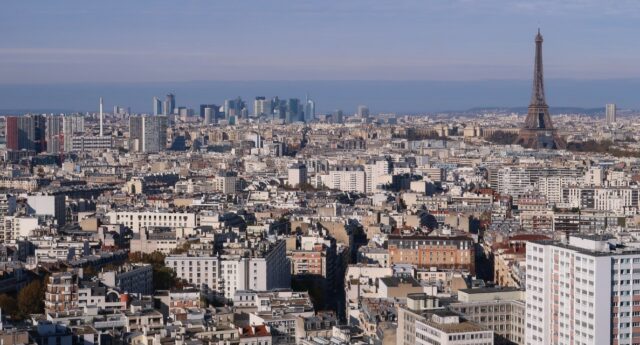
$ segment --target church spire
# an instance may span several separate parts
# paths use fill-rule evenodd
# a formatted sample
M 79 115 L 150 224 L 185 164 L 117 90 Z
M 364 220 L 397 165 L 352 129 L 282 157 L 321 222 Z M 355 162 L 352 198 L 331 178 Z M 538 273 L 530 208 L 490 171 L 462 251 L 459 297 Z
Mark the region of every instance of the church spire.
M 542 48 L 543 38 L 538 28 L 538 32 L 535 38 L 536 49 L 535 54 L 535 58 L 534 71 L 532 92 L 531 101 L 531 106 L 546 106 L 545 94 L 544 89 L 543 65 L 542 54 Z

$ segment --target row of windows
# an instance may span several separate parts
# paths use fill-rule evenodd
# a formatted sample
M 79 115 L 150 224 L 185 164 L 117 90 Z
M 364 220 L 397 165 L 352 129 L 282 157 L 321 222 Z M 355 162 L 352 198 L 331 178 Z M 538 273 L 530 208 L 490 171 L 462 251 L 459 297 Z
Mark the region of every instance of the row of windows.
M 531 255 L 527 255 L 527 260 L 528 262 L 532 261 L 543 262 L 543 258 L 541 257 L 536 257 Z
M 584 306 L 588 306 L 589 308 L 593 308 L 594 305 L 593 302 L 591 302 L 587 300 L 583 300 L 579 298 L 576 298 L 576 305 L 580 306 L 580 305 Z
M 613 291 L 612 294 L 614 296 L 629 296 L 631 292 L 631 291 L 626 290 L 628 291 Z M 634 290 L 634 295 L 638 293 L 640 293 L 640 290 Z
M 632 258 L 634 259 L 628 258 L 624 258 L 622 259 L 613 259 L 614 264 L 628 264 L 632 262 L 635 263 L 640 263 L 640 258 Z
M 179 261 L 175 261 L 171 260 L 166 262 L 167 265 L 176 267 L 179 266 L 194 266 L 193 262 L 196 262 L 195 266 L 200 266 L 202 261 L 204 267 L 205 266 L 205 264 L 209 265 L 217 262 L 217 259 L 209 259 L 207 260 L 193 260 L 185 261 L 181 260 Z
M 482 333 L 478 334 L 459 334 L 449 335 L 449 341 L 450 341 L 471 340 L 493 338 L 493 335 L 490 333 Z
M 583 321 L 582 322 L 578 321 L 574 321 L 576 322 L 572 324 L 567 324 L 563 322 L 559 322 L 559 324 L 561 328 L 573 326 L 578 327 L 582 326 L 583 328 L 594 329 L 594 325 L 592 323 L 588 323 Z
M 188 216 L 178 215 L 140 215 L 132 214 L 126 215 L 128 214 L 121 215 L 119 214 L 115 216 L 118 221 L 122 218 L 126 218 L 130 220 L 138 219 L 139 220 L 172 220 L 174 221 L 179 220 L 186 221 L 190 218 Z
M 577 283 L 581 283 L 591 285 L 589 286 L 593 286 L 594 285 L 594 281 L 589 279 L 582 279 L 578 277 L 575 278 L 575 279 Z
M 616 307 L 621 306 L 619 307 L 630 306 L 632 302 L 633 304 L 633 306 L 640 306 L 640 301 L 632 301 L 634 302 L 626 301 L 622 301 L 618 302 L 612 302 L 612 307 Z
M 640 284 L 640 279 L 634 279 L 634 280 L 622 280 L 616 281 L 618 280 L 612 280 L 612 285 L 630 285 L 632 281 L 633 281 L 633 284 Z
M 587 318 L 592 319 L 594 318 L 594 314 L 593 313 L 589 313 L 586 311 L 583 310 L 577 313 L 580 314 L 585 317 L 589 317 Z M 574 314 L 568 314 L 561 312 L 559 312 L 559 316 L 564 318 L 565 317 L 570 317 Z
M 195 270 L 191 267 L 187 268 L 179 267 L 174 267 L 174 271 L 182 273 L 189 272 L 201 272 L 200 267 L 197 267 Z M 209 267 L 204 267 L 202 271 L 207 272 L 209 271 Z M 215 267 L 212 267 L 212 273 L 215 273 L 216 269 Z M 224 270 L 223 272 L 220 273 L 224 273 Z
M 631 274 L 631 269 L 622 269 L 620 270 L 612 270 L 612 274 L 614 277 L 618 275 Z

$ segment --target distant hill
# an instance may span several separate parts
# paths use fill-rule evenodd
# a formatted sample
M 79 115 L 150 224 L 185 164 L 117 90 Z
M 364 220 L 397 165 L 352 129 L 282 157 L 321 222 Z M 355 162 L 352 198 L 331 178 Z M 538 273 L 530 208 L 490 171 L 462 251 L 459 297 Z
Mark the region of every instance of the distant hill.
M 595 108 L 569 107 L 549 107 L 550 114 L 582 114 L 595 116 L 596 115 L 602 115 L 605 111 L 605 107 Z M 471 113 L 485 113 L 494 112 L 517 113 L 523 114 L 527 113 L 528 109 L 527 107 L 477 107 L 466 110 L 466 112 Z

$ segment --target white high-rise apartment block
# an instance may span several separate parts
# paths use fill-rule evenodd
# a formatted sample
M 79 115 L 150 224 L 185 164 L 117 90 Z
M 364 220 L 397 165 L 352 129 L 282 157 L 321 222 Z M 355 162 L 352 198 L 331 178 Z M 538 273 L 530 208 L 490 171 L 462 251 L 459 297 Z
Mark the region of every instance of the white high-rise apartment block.
M 84 126 L 84 117 L 81 115 L 76 114 L 72 115 L 65 115 L 63 118 L 63 148 L 65 152 L 69 152 L 73 150 L 73 138 L 76 136 L 82 136 L 85 129 Z
M 323 184 L 332 189 L 350 192 L 366 193 L 366 175 L 364 169 L 360 166 L 351 166 L 347 167 L 338 167 L 331 170 L 328 175 L 323 175 Z
M 48 115 L 50 116 L 46 116 L 46 131 L 47 151 L 48 153 L 57 154 L 64 151 L 64 147 L 63 116 Z
M 621 214 L 627 212 L 633 212 L 637 208 L 639 197 L 638 189 L 629 187 L 625 188 L 586 187 L 569 187 L 561 189 L 562 197 L 562 205 L 566 207 L 572 207 L 584 209 L 589 209 L 613 212 L 617 214 Z
M 9 237 L 5 232 L 5 228 L 6 226 L 4 221 L 6 216 L 12 216 L 16 209 L 16 196 L 9 194 L 0 194 L 0 243 L 4 243 Z
M 142 136 L 142 152 L 153 153 L 164 151 L 166 147 L 167 135 L 167 116 L 144 116 L 142 119 L 142 130 L 141 128 Z
M 606 124 L 610 125 L 616 123 L 617 118 L 616 109 L 616 105 L 614 104 L 606 104 Z
M 380 177 L 390 174 L 392 169 L 391 164 L 388 160 L 377 160 L 379 161 L 372 162 L 365 164 L 366 182 L 366 193 L 374 193 L 378 191 L 377 185 L 378 187 Z
M 264 242 L 257 245 L 252 249 L 246 249 L 246 254 L 241 255 L 225 253 L 224 249 L 220 255 L 211 256 L 172 255 L 165 258 L 165 265 L 174 270 L 178 278 L 185 280 L 205 291 L 214 291 L 228 299 L 233 299 L 236 291 L 245 290 L 263 291 L 289 287 L 291 277 L 289 261 L 286 255 L 286 246 L 285 241 L 279 241 L 268 245 Z
M 526 314 L 526 345 L 547 344 L 571 345 L 608 344 L 630 345 L 640 343 L 640 251 L 616 248 L 608 242 L 609 237 L 594 235 L 570 236 L 568 244 L 555 241 L 536 241 L 527 243 Z
M 524 169 L 506 167 L 508 168 L 503 168 L 498 171 L 497 182 L 497 191 L 502 194 L 507 194 L 513 196 L 515 200 L 520 196 L 530 191 L 532 191 L 534 186 L 531 180 L 530 172 Z
M 204 290 L 217 290 L 219 283 L 219 274 L 220 269 L 219 258 L 216 256 L 193 256 L 184 254 L 182 255 L 170 255 L 165 258 L 165 266 L 172 269 L 176 274 L 176 276 Z
M 232 171 L 220 171 L 214 178 L 212 182 L 214 190 L 219 191 L 225 194 L 234 194 L 237 189 L 237 173 Z
M 554 175 L 552 176 L 539 177 L 538 182 L 538 191 L 541 195 L 545 196 L 549 204 L 554 205 L 563 205 L 564 200 L 563 199 L 562 189 L 567 187 L 571 185 L 575 186 L 578 182 L 577 178 Z
M 168 117 L 163 115 L 161 116 L 154 116 L 145 115 L 141 116 L 133 116 L 129 118 L 129 131 L 130 149 L 139 152 L 155 153 L 166 150 L 167 130 Z
M 292 187 L 297 187 L 302 184 L 307 184 L 307 167 L 303 164 L 294 164 L 288 168 L 288 184 Z

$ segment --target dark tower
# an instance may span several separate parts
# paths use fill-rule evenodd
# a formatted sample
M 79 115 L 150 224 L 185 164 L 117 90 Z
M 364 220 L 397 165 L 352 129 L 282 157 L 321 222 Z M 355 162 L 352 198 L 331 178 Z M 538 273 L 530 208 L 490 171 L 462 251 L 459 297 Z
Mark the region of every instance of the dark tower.
M 527 116 L 524 125 L 521 129 L 516 143 L 526 148 L 543 149 L 560 149 L 565 147 L 564 140 L 557 135 L 557 131 L 553 126 L 549 113 L 548 106 L 545 99 L 543 69 L 542 52 L 542 45 L 543 39 L 539 29 L 535 39 L 536 47 L 532 94 Z

